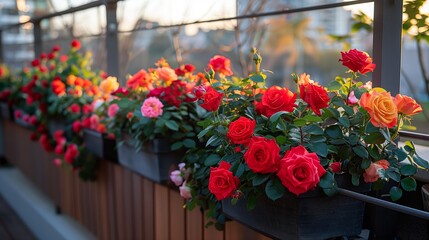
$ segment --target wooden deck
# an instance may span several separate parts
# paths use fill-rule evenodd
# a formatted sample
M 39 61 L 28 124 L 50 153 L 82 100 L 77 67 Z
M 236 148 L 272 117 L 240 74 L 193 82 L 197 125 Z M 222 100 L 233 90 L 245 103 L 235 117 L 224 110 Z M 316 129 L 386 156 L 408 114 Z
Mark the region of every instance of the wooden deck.
M 0 239 L 5 240 L 29 240 L 36 239 L 34 236 L 13 210 L 3 198 L 0 194 Z

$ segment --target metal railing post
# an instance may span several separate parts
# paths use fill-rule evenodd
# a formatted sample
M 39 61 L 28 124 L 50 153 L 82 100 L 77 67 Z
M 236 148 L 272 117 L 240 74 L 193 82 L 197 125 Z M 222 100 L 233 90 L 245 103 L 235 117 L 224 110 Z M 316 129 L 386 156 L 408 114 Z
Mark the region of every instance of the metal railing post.
M 4 58 L 3 53 L 4 55 L 3 48 L 3 32 L 4 31 L 0 30 L 0 63 L 3 63 L 4 62 Z
M 106 55 L 107 61 L 107 73 L 110 75 L 119 77 L 119 53 L 118 30 L 118 26 L 116 13 L 117 11 L 117 0 L 107 0 L 105 5 L 106 7 L 106 49 L 107 57 Z
M 35 21 L 34 23 L 33 21 L 33 26 L 34 44 L 34 58 L 38 58 L 41 54 L 43 52 L 42 37 L 42 31 L 40 23 L 40 21 Z
M 392 95 L 399 93 L 400 81 L 401 57 L 402 15 L 403 0 L 378 0 L 374 2 L 374 18 L 373 41 L 373 53 L 374 61 L 377 66 L 373 74 L 373 82 L 374 86 L 380 86 L 391 92 Z

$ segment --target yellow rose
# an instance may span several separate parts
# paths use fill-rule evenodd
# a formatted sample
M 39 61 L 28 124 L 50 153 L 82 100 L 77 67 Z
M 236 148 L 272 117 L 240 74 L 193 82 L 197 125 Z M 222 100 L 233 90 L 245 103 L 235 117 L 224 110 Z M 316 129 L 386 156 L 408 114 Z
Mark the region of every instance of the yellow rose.
M 102 92 L 109 94 L 115 91 L 119 88 L 119 84 L 116 77 L 113 77 L 109 76 L 109 77 L 100 82 L 99 88 L 100 88 Z
M 397 107 L 395 103 L 393 98 L 389 92 L 377 90 L 375 90 L 368 93 L 363 94 L 360 100 L 359 104 L 366 110 L 367 110 L 370 115 L 371 119 L 370 119 L 372 124 L 377 127 L 386 127 L 391 128 L 396 126 L 397 122 L 398 112 Z

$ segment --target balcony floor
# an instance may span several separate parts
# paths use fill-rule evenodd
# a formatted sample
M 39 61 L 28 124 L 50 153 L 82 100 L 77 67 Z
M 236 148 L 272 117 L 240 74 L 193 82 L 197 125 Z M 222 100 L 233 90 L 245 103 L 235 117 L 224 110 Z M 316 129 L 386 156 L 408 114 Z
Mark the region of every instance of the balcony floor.
M 22 240 L 24 239 L 29 240 L 36 239 L 34 236 L 10 206 L 4 199 L 0 194 L 0 239 L 5 240 Z

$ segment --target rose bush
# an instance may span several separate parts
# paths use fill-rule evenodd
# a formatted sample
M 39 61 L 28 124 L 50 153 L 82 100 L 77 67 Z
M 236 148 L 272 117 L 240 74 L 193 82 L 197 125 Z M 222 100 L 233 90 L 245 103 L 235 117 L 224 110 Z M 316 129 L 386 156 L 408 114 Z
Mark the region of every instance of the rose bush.
M 181 184 L 191 188 L 192 198 L 187 199 L 187 207 L 191 209 L 198 205 L 208 210 L 207 216 L 217 219 L 217 226 L 221 227 L 225 219 L 220 210 L 221 206 L 220 201 L 230 197 L 233 203 L 245 199 L 248 208 L 253 209 L 257 198 L 264 194 L 271 200 L 276 200 L 287 194 L 301 195 L 320 187 L 327 195 L 335 194 L 338 186 L 334 175 L 348 175 L 353 185 L 358 185 L 363 182 L 372 183 L 372 189 L 380 189 L 388 180 L 398 183 L 389 190 L 393 200 L 399 199 L 404 191 L 416 190 L 416 181 L 412 176 L 418 168 L 428 169 L 428 163 L 420 158 L 411 142 L 406 142 L 404 147 L 398 147 L 394 141 L 397 137 L 399 131 L 410 119 L 412 115 L 421 111 L 420 105 L 411 98 L 401 95 L 393 96 L 382 88 L 372 88 L 372 84 L 357 81 L 358 75 L 373 71 L 375 66 L 368 54 L 355 49 L 347 52 L 342 52 L 340 62 L 349 69 L 350 77 L 338 77 L 325 88 L 312 80 L 308 74 L 292 75 L 299 94 L 290 89 L 279 86 L 265 87 L 266 75 L 260 69 L 261 57 L 255 52 L 253 56 L 257 69 L 246 78 L 241 79 L 234 77 L 227 79 L 225 74 L 216 75 L 209 71 L 207 75 L 211 84 L 209 99 L 216 99 L 210 117 L 198 123 L 203 129 L 197 136 L 206 144 L 205 149 L 194 149 L 187 152 L 186 165 L 181 168 L 186 169 L 187 175 L 177 172 L 182 178 Z M 212 177 L 222 173 L 220 179 Z M 403 165 L 406 160 L 409 164 Z

